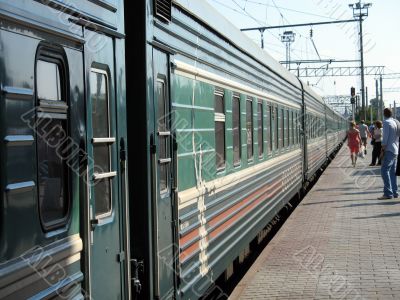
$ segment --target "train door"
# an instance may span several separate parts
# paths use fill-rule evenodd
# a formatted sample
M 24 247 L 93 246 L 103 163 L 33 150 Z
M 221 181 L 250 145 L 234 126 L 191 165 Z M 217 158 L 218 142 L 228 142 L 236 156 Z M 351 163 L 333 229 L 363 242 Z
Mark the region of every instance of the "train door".
M 154 266 L 155 296 L 164 299 L 170 299 L 174 294 L 175 260 L 174 255 L 176 251 L 174 243 L 173 202 L 173 153 L 172 145 L 173 141 L 170 126 L 171 122 L 169 88 L 169 70 L 168 63 L 169 59 L 168 54 L 153 48 L 154 92 L 153 102 L 154 130 L 152 136 L 153 153 L 152 162 L 153 203 L 154 221 L 153 226 L 154 230 L 153 234 L 155 251 Z
M 87 216 L 89 221 L 87 225 L 89 244 L 88 251 L 89 281 L 91 299 L 119 299 L 126 298 L 124 291 L 124 280 L 126 276 L 123 262 L 125 254 L 124 250 L 123 219 L 122 213 L 124 204 L 120 192 L 119 182 L 122 176 L 118 161 L 118 126 L 120 121 L 117 117 L 117 93 L 115 83 L 115 41 L 110 37 L 86 29 L 85 35 L 102 42 L 97 48 L 93 48 L 85 52 L 86 77 L 87 89 L 86 119 L 87 131 L 88 176 L 87 181 L 88 191 Z

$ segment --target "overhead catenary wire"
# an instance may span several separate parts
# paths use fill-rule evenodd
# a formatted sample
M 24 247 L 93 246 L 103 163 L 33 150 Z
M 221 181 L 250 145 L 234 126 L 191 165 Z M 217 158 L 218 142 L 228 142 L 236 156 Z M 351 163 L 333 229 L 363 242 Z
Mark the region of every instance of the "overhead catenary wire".
M 239 0 L 241 1 L 245 1 L 248 3 L 269 7 L 273 7 L 278 8 L 282 10 L 287 10 L 285 11 L 293 12 L 301 14 L 323 18 L 329 19 L 332 20 L 338 20 L 338 19 L 328 16 L 324 15 L 316 14 L 308 12 L 298 10 L 284 7 L 275 5 L 271 5 L 267 3 L 257 2 L 259 1 L 245 0 Z
M 235 0 L 230 0 L 235 6 L 239 8 L 239 9 L 230 6 L 224 3 L 219 0 L 208 0 L 214 2 L 241 15 L 245 16 L 250 18 L 258 24 L 260 25 L 267 24 L 267 22 L 263 22 L 253 16 L 243 7 Z M 302 51 L 294 48 L 292 48 L 294 53 L 293 53 L 295 57 L 300 58 L 297 54 L 299 51 L 301 55 Z M 267 30 L 269 34 L 271 34 L 274 38 L 280 42 L 281 42 L 280 38 L 269 30 Z M 310 39 L 307 37 L 305 37 L 300 33 L 296 31 L 296 33 L 300 38 L 304 38 L 306 42 Z M 283 16 L 282 12 L 279 12 L 283 20 L 284 19 L 288 23 L 288 19 Z M 275 5 L 269 5 L 269 7 L 273 7 L 279 11 L 279 7 Z M 268 43 L 269 46 L 272 43 Z M 283 50 L 281 54 L 283 55 Z M 243 1 L 245 0 L 241 0 L 239 1 Z
M 245 8 L 240 6 L 238 2 L 235 0 L 231 0 L 236 6 L 240 8 L 243 13 L 241 14 L 250 18 L 254 21 L 260 25 L 264 25 L 264 23 L 253 16 L 248 12 L 247 12 Z M 279 37 L 272 33 L 272 32 L 268 32 L 279 41 L 280 41 Z M 218 2 L 217 0 L 216 2 Z
M 254 3 L 256 0 L 207 0 L 216 3 L 252 20 L 257 24 L 268 24 L 271 12 L 270 8 L 277 11 L 282 23 L 290 28 L 291 26 L 287 16 L 285 16 L 286 8 L 277 5 L 277 0 L 268 0 L 268 3 L 260 3 L 262 2 Z M 325 58 L 329 58 L 333 60 L 339 60 L 344 59 L 334 57 L 321 53 L 317 47 L 317 40 L 309 37 L 295 30 L 293 30 L 299 38 L 297 42 L 298 47 L 291 47 L 293 58 L 299 57 L 303 58 L 305 54 L 309 58 L 318 57 L 321 61 Z M 281 40 L 279 36 L 273 34 L 269 28 L 264 29 L 268 35 L 279 41 L 279 46 L 269 40 L 265 45 L 266 50 L 278 54 L 273 56 L 277 58 L 284 55 L 285 49 L 283 44 L 281 44 Z M 260 4 L 265 6 L 265 19 L 260 21 L 257 14 L 253 14 L 251 9 L 253 9 L 250 4 Z M 323 78 L 319 78 L 315 84 L 321 85 L 326 80 Z M 337 19 L 328 17 L 327 19 L 336 21 Z M 257 36 L 252 34 L 251 34 L 250 38 Z M 224 1 L 230 1 L 229 5 Z M 254 39 L 259 45 L 259 38 L 258 41 Z M 311 48 L 307 45 L 311 44 Z M 341 19 L 340 22 L 344 22 Z M 269 27 L 268 25 L 264 27 Z

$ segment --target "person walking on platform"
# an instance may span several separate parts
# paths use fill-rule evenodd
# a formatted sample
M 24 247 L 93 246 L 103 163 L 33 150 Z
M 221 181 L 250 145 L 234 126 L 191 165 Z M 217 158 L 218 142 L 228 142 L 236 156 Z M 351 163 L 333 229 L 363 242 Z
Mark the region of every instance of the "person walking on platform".
M 368 126 L 366 125 L 364 120 L 362 120 L 360 126 L 359 124 L 359 129 L 362 142 L 362 143 L 364 146 L 364 154 L 367 154 L 367 148 L 366 150 L 367 143 L 367 139 L 370 134 L 369 129 L 368 131 Z
M 348 127 L 350 127 L 347 133 L 347 136 L 348 146 L 350 150 L 350 154 L 352 163 L 352 166 L 355 167 L 356 165 L 357 158 L 361 145 L 361 139 L 359 130 L 356 129 L 356 123 L 352 120 L 349 125 L 351 125 Z
M 381 174 L 383 181 L 384 185 L 383 196 L 379 197 L 379 200 L 395 198 L 398 198 L 397 185 L 396 169 L 397 163 L 397 159 L 399 144 L 399 138 L 397 134 L 397 125 L 392 116 L 392 111 L 385 107 L 384 112 L 383 131 L 381 155 L 383 155 L 381 169 Z
M 371 123 L 369 127 L 368 128 L 369 131 L 371 135 L 371 140 L 373 137 L 373 131 L 376 127 L 376 124 L 375 123 Z
M 377 159 L 378 161 L 378 165 L 381 165 L 381 161 L 380 156 L 381 152 L 382 130 L 382 122 L 378 120 L 378 121 L 375 122 L 375 128 L 369 132 L 371 132 L 371 143 L 373 144 L 372 159 L 370 166 L 375 166 L 376 164 Z

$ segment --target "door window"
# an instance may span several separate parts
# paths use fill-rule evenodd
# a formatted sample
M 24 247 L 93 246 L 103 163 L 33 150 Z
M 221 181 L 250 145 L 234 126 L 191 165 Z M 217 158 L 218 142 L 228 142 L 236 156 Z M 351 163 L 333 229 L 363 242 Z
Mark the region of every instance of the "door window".
M 233 125 L 232 123 L 233 142 L 234 162 L 234 166 L 236 166 L 240 165 L 241 161 L 241 135 L 240 114 L 240 100 L 239 96 L 235 95 L 234 95 L 232 99 L 232 117 Z
M 94 162 L 93 171 L 94 196 L 95 202 L 95 211 L 96 217 L 102 217 L 110 215 L 112 210 L 112 179 L 116 176 L 116 172 L 111 169 L 111 145 L 115 142 L 115 138 L 110 136 L 109 100 L 108 76 L 106 71 L 96 69 L 92 69 L 90 76 L 90 94 L 92 105 L 92 124 L 93 136 L 92 140 L 93 148 L 93 158 Z
M 169 143 L 170 133 L 168 117 L 169 115 L 169 109 L 167 99 L 167 95 L 166 82 L 165 78 L 158 78 L 156 85 L 156 97 L 158 109 L 157 121 L 157 125 L 159 145 L 159 169 L 160 167 L 159 178 L 160 192 L 164 193 L 168 191 L 169 181 L 169 168 L 171 160 L 170 156 Z
M 258 120 L 257 124 L 258 128 L 257 132 L 258 136 L 258 154 L 260 158 L 261 156 L 262 158 L 264 149 L 263 130 L 264 126 L 263 125 L 263 106 L 262 102 L 258 102 L 257 105 L 257 114 Z
M 247 159 L 252 161 L 253 157 L 253 126 L 254 128 L 253 121 L 253 102 L 251 98 L 248 98 L 246 102 L 246 122 L 247 142 Z
M 225 109 L 224 96 L 222 90 L 216 90 L 214 96 L 215 100 L 214 109 L 215 115 L 214 113 L 215 127 L 215 141 L 216 163 L 216 167 L 218 171 L 225 169 Z

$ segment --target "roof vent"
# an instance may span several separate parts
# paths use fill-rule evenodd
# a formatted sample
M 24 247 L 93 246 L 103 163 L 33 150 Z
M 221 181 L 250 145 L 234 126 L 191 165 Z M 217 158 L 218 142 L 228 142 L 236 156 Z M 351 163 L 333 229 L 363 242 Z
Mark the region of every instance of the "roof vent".
M 155 4 L 154 6 L 155 8 L 155 13 L 156 17 L 157 17 L 163 21 L 167 22 L 171 21 L 171 6 L 172 0 L 154 0 Z

